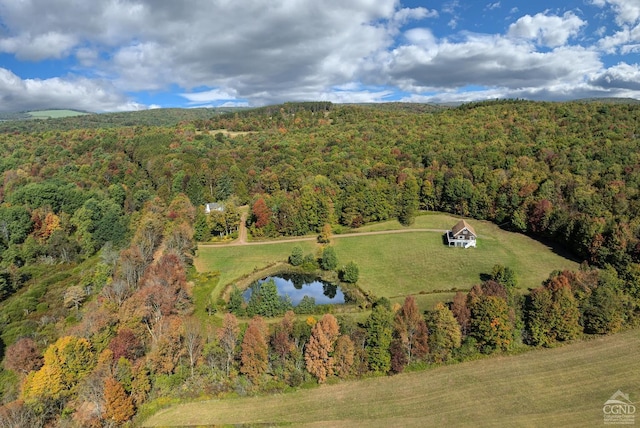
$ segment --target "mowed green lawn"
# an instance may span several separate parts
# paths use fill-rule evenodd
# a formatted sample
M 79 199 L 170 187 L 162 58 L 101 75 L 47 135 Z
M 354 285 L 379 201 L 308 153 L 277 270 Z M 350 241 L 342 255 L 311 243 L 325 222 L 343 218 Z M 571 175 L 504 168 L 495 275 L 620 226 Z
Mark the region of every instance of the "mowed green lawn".
M 177 406 L 159 412 L 145 422 L 143 426 L 180 426 L 283 425 L 325 427 L 383 426 L 406 427 L 441 426 L 545 426 L 582 427 L 603 425 L 603 404 L 618 390 L 629 395 L 631 401 L 637 403 L 640 396 L 640 329 L 551 349 L 536 350 L 516 356 L 491 358 L 394 376 L 346 382 L 285 394 L 197 402 Z
M 431 307 L 438 301 L 449 301 L 453 295 L 452 289 L 466 290 L 481 282 L 481 275 L 490 273 L 493 266 L 498 263 L 511 268 L 516 272 L 519 285 L 523 290 L 539 286 L 553 270 L 578 269 L 578 264 L 557 254 L 548 247 L 524 235 L 504 231 L 491 223 L 469 220 L 479 236 L 477 249 L 450 248 L 443 244 L 442 233 L 435 231 L 409 231 L 405 233 L 392 233 L 377 235 L 347 236 L 336 235 L 331 239 L 341 265 L 353 260 L 359 266 L 360 274 L 359 286 L 379 297 L 384 296 L 401 303 L 407 294 L 418 295 L 419 307 L 426 309 Z M 313 241 L 283 242 L 260 245 L 199 247 L 196 265 L 199 271 L 220 270 L 220 281 L 216 291 L 242 277 L 277 262 L 285 261 L 294 246 L 301 246 L 305 253 L 315 252 L 321 247 Z M 412 229 L 428 229 L 443 230 L 454 225 L 458 220 L 445 214 L 430 214 L 417 217 Z M 403 230 L 395 220 L 362 228 L 362 232 Z M 433 294 L 435 290 L 448 292 Z

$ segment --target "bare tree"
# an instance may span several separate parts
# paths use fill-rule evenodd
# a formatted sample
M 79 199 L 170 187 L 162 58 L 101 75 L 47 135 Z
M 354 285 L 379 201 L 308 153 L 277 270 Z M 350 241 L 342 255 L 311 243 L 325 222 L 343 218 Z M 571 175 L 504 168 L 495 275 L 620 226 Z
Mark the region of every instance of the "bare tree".
M 194 318 L 188 318 L 184 324 L 184 339 L 185 347 L 189 360 L 192 377 L 194 374 L 194 368 L 203 346 L 203 338 L 201 332 L 201 326 L 198 320 Z

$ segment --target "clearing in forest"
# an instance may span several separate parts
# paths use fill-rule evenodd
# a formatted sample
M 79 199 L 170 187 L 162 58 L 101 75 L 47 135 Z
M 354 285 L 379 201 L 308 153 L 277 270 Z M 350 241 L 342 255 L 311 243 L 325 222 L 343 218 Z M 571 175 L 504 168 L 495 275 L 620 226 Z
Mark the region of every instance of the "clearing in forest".
M 419 306 L 426 310 L 439 301 L 449 301 L 456 290 L 466 290 L 481 282 L 483 275 L 489 274 L 496 263 L 512 268 L 516 272 L 519 288 L 525 291 L 539 286 L 553 270 L 578 269 L 577 263 L 562 256 L 552 248 L 524 235 L 505 231 L 488 222 L 469 220 L 479 235 L 477 248 L 451 248 L 443 243 L 442 234 L 459 220 L 446 214 L 430 214 L 417 217 L 414 225 L 408 230 L 394 220 L 361 228 L 357 234 L 333 235 L 331 245 L 335 248 L 340 265 L 352 261 L 356 262 L 360 271 L 359 287 L 379 297 L 386 297 L 401 303 L 406 295 L 416 295 Z M 264 244 L 200 246 L 195 263 L 198 271 L 220 271 L 220 279 L 216 292 L 220 292 L 224 286 L 242 277 L 276 263 L 286 261 L 293 247 L 300 246 L 304 253 L 315 253 L 320 247 L 313 236 L 293 240 L 264 242 Z

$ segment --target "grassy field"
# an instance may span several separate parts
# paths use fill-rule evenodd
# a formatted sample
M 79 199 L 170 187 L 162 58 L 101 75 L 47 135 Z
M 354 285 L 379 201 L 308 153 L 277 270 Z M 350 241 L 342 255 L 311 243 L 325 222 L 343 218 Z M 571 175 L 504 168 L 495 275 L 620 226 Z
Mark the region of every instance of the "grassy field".
M 449 301 L 453 295 L 452 289 L 467 290 L 481 281 L 481 274 L 489 274 L 496 263 L 511 267 L 517 274 L 519 285 L 523 290 L 539 286 L 554 269 L 578 269 L 578 264 L 563 257 L 539 242 L 520 234 L 507 232 L 488 222 L 470 221 L 479 236 L 477 249 L 450 248 L 443 244 L 441 232 L 423 231 L 377 235 L 347 236 L 334 235 L 333 242 L 340 264 L 353 260 L 360 267 L 360 287 L 380 297 L 384 296 L 401 303 L 407 294 L 419 295 L 418 302 L 423 309 L 431 308 L 437 301 Z M 218 293 L 226 285 L 241 277 L 280 261 L 285 261 L 294 246 L 301 246 L 305 253 L 314 252 L 320 247 L 313 241 L 298 242 L 282 242 L 262 245 L 199 247 L 196 265 L 199 271 L 221 271 Z M 412 228 L 443 230 L 455 224 L 456 218 L 443 214 L 431 214 L 418 217 Z M 402 228 L 397 222 L 391 221 L 362 228 L 358 232 L 394 231 Z
M 28 112 L 29 115 L 35 118 L 43 119 L 52 118 L 60 118 L 78 116 L 89 114 L 89 113 L 82 112 L 74 110 L 57 110 L 50 110 L 32 111 Z
M 640 331 L 636 330 L 552 349 L 542 349 L 515 356 L 491 358 L 394 376 L 346 382 L 286 394 L 188 403 L 164 410 L 147 420 L 144 426 L 221 426 L 242 425 L 261 426 L 284 425 L 321 427 L 386 426 L 408 427 L 439 426 L 553 426 L 583 427 L 603 425 L 603 405 L 618 389 L 629 395 L 632 402 L 637 402 L 640 395 Z

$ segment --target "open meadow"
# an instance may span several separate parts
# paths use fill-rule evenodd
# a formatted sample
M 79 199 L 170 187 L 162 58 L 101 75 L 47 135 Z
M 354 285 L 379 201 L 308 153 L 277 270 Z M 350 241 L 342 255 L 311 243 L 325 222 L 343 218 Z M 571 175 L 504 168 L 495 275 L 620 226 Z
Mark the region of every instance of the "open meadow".
M 76 110 L 52 109 L 54 110 L 47 110 L 31 111 L 27 113 L 34 118 L 42 119 L 59 118 L 71 117 L 85 115 L 90 114 L 85 112 L 81 112 Z
M 640 330 L 634 330 L 615 335 L 601 337 L 552 349 L 539 349 L 515 356 L 495 357 L 394 376 L 344 382 L 285 394 L 195 402 L 176 406 L 159 412 L 142 424 L 150 427 L 236 425 L 264 426 L 285 425 L 322 427 L 385 426 L 409 427 L 438 426 L 556 426 L 579 427 L 603 425 L 603 404 L 618 390 L 629 395 L 635 403 L 640 392 L 640 367 L 637 356 L 640 351 Z
M 356 262 L 360 271 L 359 287 L 379 297 L 386 297 L 401 303 L 405 296 L 411 294 L 416 295 L 420 308 L 429 309 L 439 301 L 449 301 L 456 290 L 468 290 L 475 284 L 480 283 L 483 274 L 489 274 L 496 263 L 512 268 L 516 272 L 519 288 L 526 290 L 540 285 L 553 270 L 578 269 L 577 263 L 561 256 L 545 245 L 524 235 L 505 231 L 491 223 L 469 220 L 478 234 L 478 247 L 469 249 L 451 248 L 443 244 L 442 231 L 454 225 L 458 219 L 445 214 L 429 214 L 418 217 L 410 230 L 403 229 L 395 220 L 361 228 L 356 234 L 334 235 L 332 240 L 340 265 L 352 261 Z M 244 276 L 278 262 L 285 262 L 294 246 L 300 246 L 305 253 L 316 252 L 320 247 L 313 237 L 304 241 L 269 242 L 262 245 L 219 246 L 199 246 L 196 266 L 199 271 L 220 271 L 220 280 L 215 292 L 219 293 L 225 286 Z M 367 234 L 374 232 L 382 234 Z

